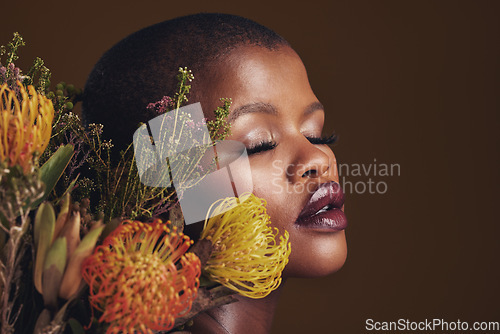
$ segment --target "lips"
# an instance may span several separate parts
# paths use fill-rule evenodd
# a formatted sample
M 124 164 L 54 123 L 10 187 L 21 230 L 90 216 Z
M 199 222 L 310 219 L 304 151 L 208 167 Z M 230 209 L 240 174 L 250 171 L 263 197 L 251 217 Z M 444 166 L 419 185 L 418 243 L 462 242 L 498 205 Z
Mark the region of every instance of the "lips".
M 311 197 L 299 215 L 295 223 L 301 227 L 314 229 L 322 231 L 341 231 L 347 227 L 347 219 L 342 209 L 344 202 L 344 194 L 340 186 L 337 182 L 329 182 L 321 184 Z

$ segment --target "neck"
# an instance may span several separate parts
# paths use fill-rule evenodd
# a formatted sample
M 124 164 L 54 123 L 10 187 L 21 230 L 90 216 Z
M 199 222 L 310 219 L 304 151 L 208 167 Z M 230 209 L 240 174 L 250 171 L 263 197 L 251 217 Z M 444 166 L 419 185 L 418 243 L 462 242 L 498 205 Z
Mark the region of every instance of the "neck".
M 275 311 L 279 298 L 281 287 L 264 298 L 258 299 L 253 299 L 241 296 L 237 296 L 238 301 L 233 303 L 217 307 L 199 315 L 195 320 L 194 326 L 189 329 L 192 333 L 216 333 L 235 334 L 233 333 L 244 334 L 248 333 L 257 334 L 265 334 L 270 332 Z

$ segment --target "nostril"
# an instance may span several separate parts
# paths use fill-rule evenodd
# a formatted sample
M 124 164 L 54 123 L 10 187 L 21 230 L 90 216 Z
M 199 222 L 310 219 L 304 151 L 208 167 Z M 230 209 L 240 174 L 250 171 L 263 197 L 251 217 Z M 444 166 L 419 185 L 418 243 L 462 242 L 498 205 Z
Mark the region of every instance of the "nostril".
M 317 170 L 315 169 L 309 169 L 311 170 L 307 170 L 304 174 L 303 172 L 302 177 L 314 176 L 318 174 Z

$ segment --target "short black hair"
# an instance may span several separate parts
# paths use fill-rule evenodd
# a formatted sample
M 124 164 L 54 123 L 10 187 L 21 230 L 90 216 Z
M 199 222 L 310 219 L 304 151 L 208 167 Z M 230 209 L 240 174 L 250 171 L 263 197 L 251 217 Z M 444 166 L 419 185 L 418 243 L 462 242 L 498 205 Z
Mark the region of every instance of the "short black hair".
M 289 45 L 287 41 L 273 31 L 251 20 L 235 15 L 208 13 L 202 13 L 177 18 L 159 23 L 136 32 L 119 42 L 103 55 L 90 74 L 85 87 L 82 106 L 82 117 L 85 124 L 98 123 L 104 125 L 104 136 L 112 139 L 115 146 L 119 149 L 125 149 L 132 141 L 132 136 L 139 124 L 156 116 L 145 107 L 150 103 L 158 101 L 164 96 L 173 96 L 177 85 L 176 77 L 179 67 L 188 67 L 195 75 L 207 68 L 239 46 L 248 45 L 258 46 L 273 50 Z

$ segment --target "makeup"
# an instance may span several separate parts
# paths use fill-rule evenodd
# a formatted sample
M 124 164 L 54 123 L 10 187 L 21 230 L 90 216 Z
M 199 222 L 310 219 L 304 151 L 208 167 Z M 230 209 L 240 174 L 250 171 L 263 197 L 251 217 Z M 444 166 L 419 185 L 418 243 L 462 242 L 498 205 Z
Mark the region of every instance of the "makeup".
M 340 185 L 336 182 L 329 182 L 321 184 L 311 197 L 299 215 L 295 223 L 297 225 L 301 228 L 311 229 L 323 232 L 334 232 L 344 230 L 347 226 L 347 219 L 342 209 L 344 202 L 344 194 Z

